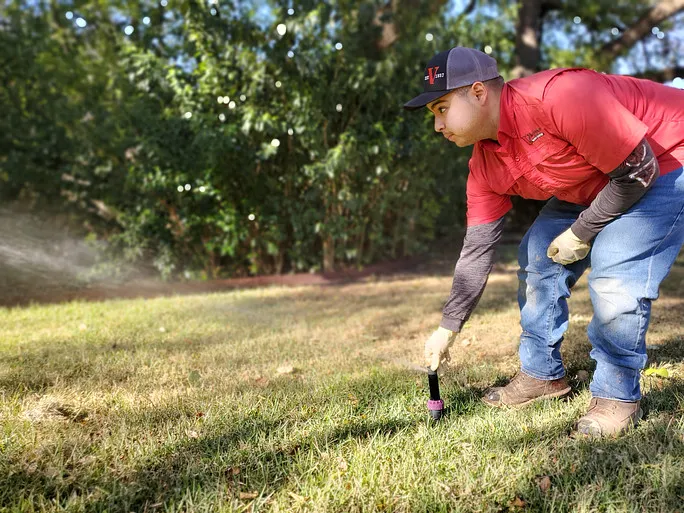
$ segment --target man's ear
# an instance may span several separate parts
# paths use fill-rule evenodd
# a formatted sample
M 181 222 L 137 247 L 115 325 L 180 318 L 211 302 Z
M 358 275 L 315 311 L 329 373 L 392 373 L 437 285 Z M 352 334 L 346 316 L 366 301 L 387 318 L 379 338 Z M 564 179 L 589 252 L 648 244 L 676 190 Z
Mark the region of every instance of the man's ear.
M 481 103 L 486 100 L 488 91 L 484 84 L 481 82 L 476 82 L 471 86 L 470 93 Z

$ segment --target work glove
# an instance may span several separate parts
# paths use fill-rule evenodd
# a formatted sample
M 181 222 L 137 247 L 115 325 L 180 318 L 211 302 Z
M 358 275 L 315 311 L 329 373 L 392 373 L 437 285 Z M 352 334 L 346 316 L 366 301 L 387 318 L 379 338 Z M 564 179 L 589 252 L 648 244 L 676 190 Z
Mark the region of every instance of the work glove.
M 426 365 L 430 367 L 433 371 L 437 370 L 442 360 L 446 361 L 450 360 L 449 348 L 455 339 L 455 333 L 440 326 L 437 330 L 434 331 L 425 344 L 425 350 L 424 352 Z
M 591 248 L 590 244 L 581 240 L 569 228 L 550 243 L 547 252 L 547 256 L 555 262 L 563 265 L 567 265 L 583 259 L 587 256 Z

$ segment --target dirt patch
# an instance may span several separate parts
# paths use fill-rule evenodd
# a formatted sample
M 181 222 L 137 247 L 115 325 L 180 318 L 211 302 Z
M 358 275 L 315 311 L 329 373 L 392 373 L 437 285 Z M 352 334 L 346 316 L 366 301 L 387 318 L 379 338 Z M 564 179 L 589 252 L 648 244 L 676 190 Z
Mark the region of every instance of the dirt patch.
M 23 411 L 23 417 L 32 422 L 57 421 L 67 421 L 80 422 L 84 420 L 88 417 L 88 413 L 83 409 L 61 401 L 54 397 L 48 396 L 43 396 Z

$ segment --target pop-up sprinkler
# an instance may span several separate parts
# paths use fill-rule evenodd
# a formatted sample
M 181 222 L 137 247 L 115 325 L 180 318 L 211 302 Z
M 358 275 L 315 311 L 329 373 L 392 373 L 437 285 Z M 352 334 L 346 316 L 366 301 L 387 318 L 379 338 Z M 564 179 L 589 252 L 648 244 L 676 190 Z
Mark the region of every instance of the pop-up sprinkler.
M 432 419 L 436 421 L 442 418 L 444 407 L 444 403 L 440 397 L 438 377 L 437 372 L 429 368 L 428 369 L 428 378 L 430 394 L 430 398 L 427 403 L 428 409 Z

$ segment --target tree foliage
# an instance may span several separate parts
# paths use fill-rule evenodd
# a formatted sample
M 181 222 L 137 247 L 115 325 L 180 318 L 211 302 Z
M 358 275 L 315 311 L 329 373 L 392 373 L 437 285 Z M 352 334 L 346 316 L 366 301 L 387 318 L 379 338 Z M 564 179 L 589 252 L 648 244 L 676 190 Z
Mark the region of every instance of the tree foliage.
M 9 0 L 0 14 L 0 80 L 0 201 L 35 210 L 57 210 L 120 258 L 153 266 L 162 276 L 217 276 L 331 269 L 421 252 L 432 239 L 457 232 L 464 219 L 464 187 L 469 150 L 457 150 L 434 134 L 428 115 L 401 111 L 401 104 L 419 91 L 424 63 L 433 53 L 457 44 L 479 48 L 490 46 L 506 78 L 518 62 L 516 44 L 517 7 L 506 2 L 473 2 L 468 6 L 411 0 L 377 1 L 274 1 L 267 5 L 236 0 L 182 1 L 53 0 L 39 3 Z M 627 24 L 639 18 L 639 2 L 622 2 L 613 15 L 608 3 L 576 2 L 575 9 L 592 22 L 585 29 L 596 36 L 573 47 L 550 39 L 540 53 L 543 65 L 597 64 L 595 51 L 609 41 L 602 35 L 618 15 Z M 564 4 L 565 10 L 539 14 L 561 31 L 573 6 Z

